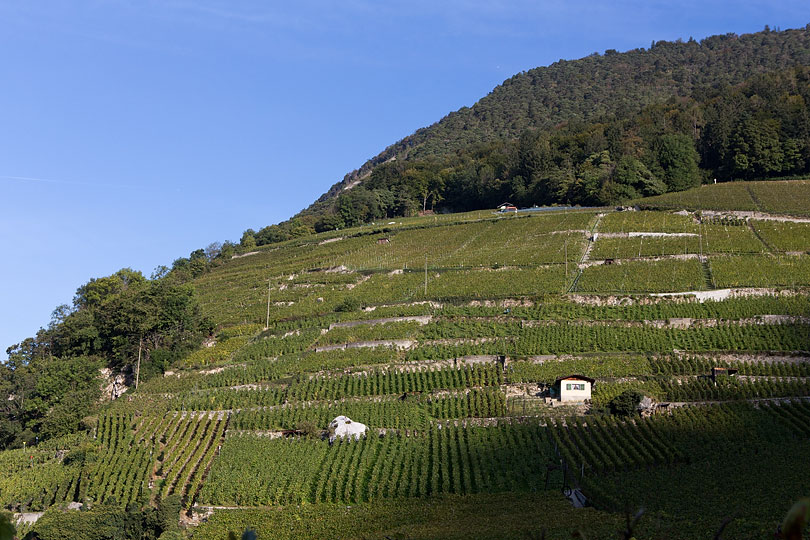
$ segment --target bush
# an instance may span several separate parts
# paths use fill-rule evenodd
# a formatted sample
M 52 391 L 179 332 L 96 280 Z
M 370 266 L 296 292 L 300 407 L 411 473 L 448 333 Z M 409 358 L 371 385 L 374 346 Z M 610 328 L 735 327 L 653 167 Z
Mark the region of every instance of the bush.
M 636 390 L 628 390 L 612 399 L 609 403 L 610 410 L 612 414 L 620 416 L 629 416 L 637 413 L 639 404 L 644 396 L 642 393 Z
M 337 305 L 335 309 L 336 312 L 348 312 L 359 311 L 362 307 L 360 302 L 357 298 L 350 296 Z

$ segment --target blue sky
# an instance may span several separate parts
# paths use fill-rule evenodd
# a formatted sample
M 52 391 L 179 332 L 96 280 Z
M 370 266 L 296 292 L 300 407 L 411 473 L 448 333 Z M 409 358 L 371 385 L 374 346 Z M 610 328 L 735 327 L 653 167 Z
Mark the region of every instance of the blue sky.
M 516 72 L 609 49 L 648 47 L 651 41 L 757 31 L 765 27 L 796 28 L 810 23 L 806 0 L 702 1 L 617 0 L 613 2 L 460 0 L 243 2 L 235 1 L 52 1 L 0 2 L 0 201 L 0 238 L 6 255 L 0 268 L 0 352 L 46 325 L 55 306 L 70 302 L 78 285 L 128 266 L 149 274 L 156 267 L 215 241 L 238 240 L 243 230 L 281 221 L 309 204 L 333 183 L 396 140 L 487 94 L 492 88 Z

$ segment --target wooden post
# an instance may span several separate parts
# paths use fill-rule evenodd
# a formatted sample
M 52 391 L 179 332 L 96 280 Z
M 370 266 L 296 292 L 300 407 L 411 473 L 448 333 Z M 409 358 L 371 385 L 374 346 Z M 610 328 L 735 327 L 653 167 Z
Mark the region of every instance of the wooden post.
M 267 304 L 266 321 L 265 329 L 266 331 L 269 327 L 270 304 L 271 294 L 271 286 L 272 280 L 268 278 L 268 291 Z
M 142 338 L 143 337 L 139 338 L 139 342 L 138 357 L 136 371 L 136 386 L 135 384 L 136 390 L 137 390 L 139 383 L 139 375 L 141 359 L 142 342 Z
M 425 254 L 425 271 L 424 290 L 424 294 L 426 298 L 427 296 L 427 284 L 428 276 L 427 271 L 428 273 L 427 266 L 427 254 Z
M 565 250 L 564 259 L 565 257 L 565 271 L 566 281 L 568 277 L 568 269 L 567 250 L 567 238 L 566 238 L 564 246 Z

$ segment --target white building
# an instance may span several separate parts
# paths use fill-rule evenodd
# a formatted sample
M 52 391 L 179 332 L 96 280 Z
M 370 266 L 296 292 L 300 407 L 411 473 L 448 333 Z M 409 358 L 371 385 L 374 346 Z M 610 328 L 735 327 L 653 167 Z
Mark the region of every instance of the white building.
M 594 379 L 580 375 L 572 374 L 572 375 L 561 377 L 555 380 L 554 387 L 555 393 L 561 402 L 581 402 L 591 399 L 592 388 L 595 381 Z

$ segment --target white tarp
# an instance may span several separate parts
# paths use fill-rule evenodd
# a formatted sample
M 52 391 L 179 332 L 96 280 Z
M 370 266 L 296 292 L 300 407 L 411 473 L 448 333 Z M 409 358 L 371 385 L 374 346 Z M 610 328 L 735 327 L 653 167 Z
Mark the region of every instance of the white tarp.
M 329 425 L 330 436 L 329 439 L 330 443 L 335 441 L 339 437 L 341 438 L 350 437 L 354 439 L 359 439 L 367 432 L 367 426 L 361 423 L 352 421 L 351 419 L 345 416 L 337 416 Z

